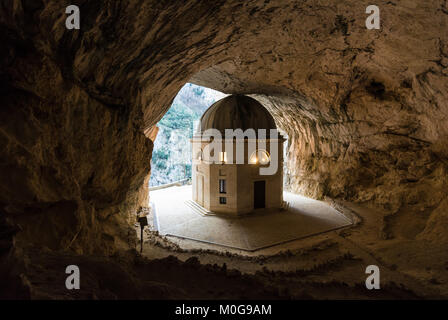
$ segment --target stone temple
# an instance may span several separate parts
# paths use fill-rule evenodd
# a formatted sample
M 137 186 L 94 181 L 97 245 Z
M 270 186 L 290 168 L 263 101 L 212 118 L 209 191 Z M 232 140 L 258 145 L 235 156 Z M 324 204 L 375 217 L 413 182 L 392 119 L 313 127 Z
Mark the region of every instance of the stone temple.
M 270 113 L 255 99 L 242 95 L 231 95 L 218 101 L 208 108 L 201 118 L 199 128 L 192 140 L 193 152 L 192 183 L 193 200 L 208 211 L 215 213 L 234 215 L 241 215 L 250 213 L 256 210 L 270 210 L 279 209 L 283 204 L 283 143 L 285 139 L 279 134 L 274 120 Z M 276 171 L 272 174 L 261 174 L 260 167 L 269 167 L 274 160 Z M 225 136 L 226 129 L 240 130 L 246 135 L 237 137 Z M 218 151 L 210 147 L 210 134 L 213 130 L 216 134 L 213 141 L 222 148 Z M 235 160 L 238 152 L 244 153 L 244 163 L 239 163 Z M 249 137 L 246 133 L 248 129 L 254 129 L 254 135 Z
M 18 0 L 0 2 L 0 299 L 140 299 L 222 300 L 319 299 L 448 299 L 448 0 L 359 1 L 285 0 L 167 1 L 153 0 L 39 1 Z M 231 215 L 254 210 L 255 181 L 265 181 L 265 207 L 280 205 L 281 176 L 256 176 L 254 165 L 195 164 L 195 202 L 190 189 L 180 201 L 173 201 L 187 186 L 148 191 L 157 136 L 157 124 L 168 110 L 180 88 L 189 82 L 228 94 L 242 94 L 255 98 L 271 113 L 276 125 L 288 138 L 284 167 L 284 199 L 290 209 L 230 219 Z M 235 119 L 229 117 L 239 103 L 217 116 L 218 106 L 214 106 L 203 119 L 205 125 L 219 129 L 257 125 L 264 127 L 274 126 L 271 117 Z M 210 239 L 214 232 L 226 237 L 227 247 L 167 236 L 181 222 L 186 233 L 197 239 L 195 229 L 206 219 L 217 228 L 201 228 Z M 149 226 L 145 226 L 143 251 L 140 255 L 141 227 L 136 224 L 137 212 L 145 213 L 158 194 L 164 198 L 148 218 Z M 381 290 L 366 289 L 366 266 L 377 265 L 381 272 Z M 79 265 L 81 290 L 66 290 L 66 266 Z M 343 215 L 354 221 L 348 229 L 316 234 L 334 223 L 325 218 Z M 227 211 L 227 216 L 203 216 L 185 207 L 188 200 L 213 210 Z M 80 30 L 66 28 L 73 14 L 66 14 L 68 3 L 80 3 Z M 377 8 L 380 29 L 369 29 L 371 3 Z M 257 251 L 247 252 L 229 246 L 238 239 Z M 275 246 L 265 247 L 266 229 L 278 240 Z M 286 224 L 308 238 L 297 238 L 280 227 Z M 157 306 L 167 306 L 157 302 L 147 307 L 149 313 L 158 314 Z M 19 311 L 15 303 L 6 304 L 14 315 Z M 225 193 L 219 194 L 219 180 L 225 180 Z M 328 216 L 319 209 L 328 204 Z M 259 116 L 268 114 L 251 108 Z M 155 230 L 160 221 L 162 233 Z

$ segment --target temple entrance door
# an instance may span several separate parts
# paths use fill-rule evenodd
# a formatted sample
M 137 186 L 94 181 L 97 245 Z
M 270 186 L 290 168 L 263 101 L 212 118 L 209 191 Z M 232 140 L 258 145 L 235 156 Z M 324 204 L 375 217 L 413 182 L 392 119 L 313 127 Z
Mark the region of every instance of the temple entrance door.
M 200 176 L 197 176 L 197 187 L 196 191 L 197 199 L 198 205 L 199 203 L 202 207 L 203 205 L 203 201 L 204 189 L 203 191 L 204 178 L 202 175 L 198 175 Z
M 264 181 L 255 181 L 254 184 L 254 209 L 263 208 L 265 208 L 265 186 L 266 182 Z

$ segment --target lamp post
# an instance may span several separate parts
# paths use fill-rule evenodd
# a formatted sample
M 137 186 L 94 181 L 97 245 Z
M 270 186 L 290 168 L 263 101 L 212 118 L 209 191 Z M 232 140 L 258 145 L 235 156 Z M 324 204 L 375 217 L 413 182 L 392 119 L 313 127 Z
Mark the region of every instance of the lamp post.
M 141 248 L 140 253 L 142 253 L 143 249 L 143 233 L 144 227 L 148 225 L 147 214 L 140 208 L 137 214 L 137 221 L 140 225 L 141 233 Z

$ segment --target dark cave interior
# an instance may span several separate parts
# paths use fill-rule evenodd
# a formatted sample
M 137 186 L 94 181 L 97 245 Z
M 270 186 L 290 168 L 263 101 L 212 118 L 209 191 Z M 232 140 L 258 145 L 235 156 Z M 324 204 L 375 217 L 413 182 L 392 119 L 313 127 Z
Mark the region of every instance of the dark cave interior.
M 81 8 L 81 30 L 66 30 L 65 23 L 67 1 L 13 1 L 0 4 L 0 88 L 2 100 L 0 111 L 0 257 L 1 297 L 38 299 L 221 298 L 295 298 L 318 299 L 347 297 L 367 299 L 448 298 L 448 152 L 446 146 L 448 134 L 448 1 L 375 1 L 382 11 L 381 30 L 366 30 L 365 4 L 355 1 L 274 1 L 216 1 L 213 6 L 204 1 L 72 1 Z M 289 138 L 288 190 L 314 199 L 325 200 L 360 216 L 360 223 L 350 230 L 334 232 L 294 244 L 270 254 L 254 255 L 182 248 L 154 234 L 148 234 L 148 246 L 164 252 L 161 259 L 136 254 L 135 212 L 147 204 L 152 147 L 151 130 L 169 107 L 177 92 L 187 81 L 229 94 L 247 94 L 262 103 Z M 365 267 L 370 264 L 381 265 L 383 290 L 377 294 L 364 290 Z M 84 272 L 83 290 L 65 291 L 65 267 L 76 262 Z M 209 291 L 210 282 L 223 289 Z M 50 277 L 43 270 L 55 270 Z

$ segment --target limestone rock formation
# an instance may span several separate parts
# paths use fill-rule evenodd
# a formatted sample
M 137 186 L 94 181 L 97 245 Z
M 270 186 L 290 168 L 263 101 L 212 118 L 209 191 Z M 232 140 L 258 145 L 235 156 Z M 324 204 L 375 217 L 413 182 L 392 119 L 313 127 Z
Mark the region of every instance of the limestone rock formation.
M 366 30 L 365 3 L 353 0 L 329 1 L 267 0 L 191 1 L 75 1 L 81 10 L 81 30 L 65 29 L 65 9 L 70 1 L 40 1 L 10 0 L 0 6 L 0 100 L 0 216 L 18 229 L 15 247 L 31 245 L 75 252 L 108 254 L 133 245 L 132 225 L 136 208 L 146 203 L 152 143 L 145 135 L 165 113 L 178 90 L 188 81 L 224 92 L 248 94 L 257 99 L 271 111 L 277 123 L 289 136 L 288 181 L 290 190 L 318 198 L 329 197 L 363 203 L 384 210 L 383 238 L 402 238 L 448 244 L 447 206 L 448 180 L 448 117 L 448 2 L 443 0 L 414 1 L 410 0 L 393 1 L 379 0 L 375 3 L 381 10 L 381 30 Z

